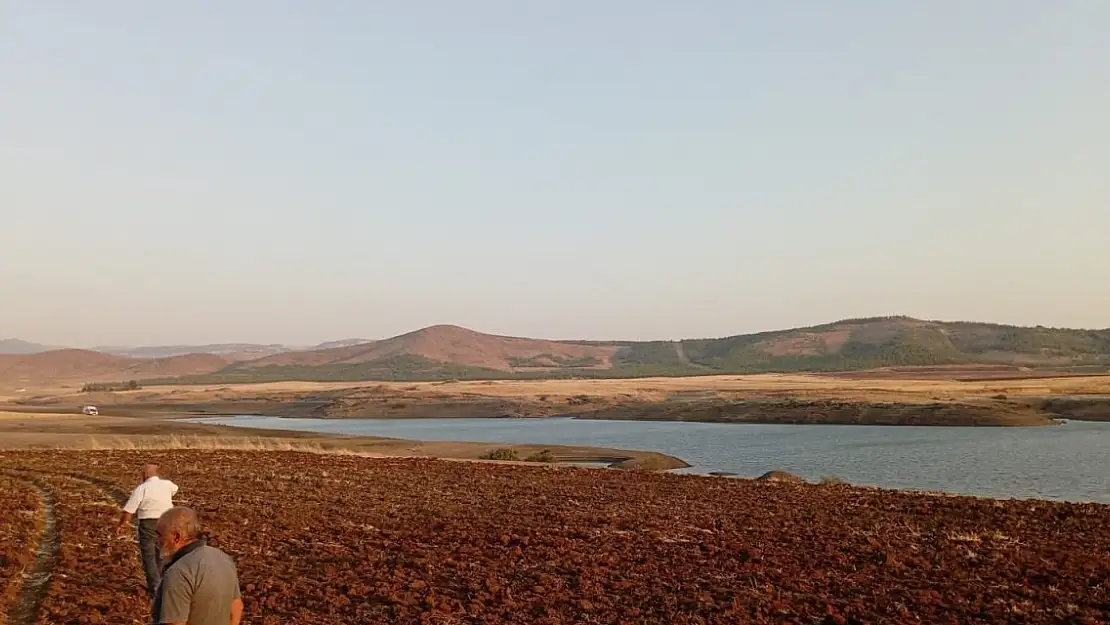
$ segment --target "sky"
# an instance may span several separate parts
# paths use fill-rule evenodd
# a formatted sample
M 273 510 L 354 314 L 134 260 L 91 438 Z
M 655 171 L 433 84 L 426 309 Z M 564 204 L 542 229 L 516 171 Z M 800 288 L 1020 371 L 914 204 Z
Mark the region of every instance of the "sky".
M 1110 2 L 1103 0 L 760 1 L 566 0 L 379 1 L 197 0 L 192 2 L 0 0 L 0 335 L 67 346 L 245 341 L 305 344 L 347 337 L 380 338 L 442 322 L 489 332 L 552 338 L 661 339 L 720 336 L 877 315 L 1110 328 Z

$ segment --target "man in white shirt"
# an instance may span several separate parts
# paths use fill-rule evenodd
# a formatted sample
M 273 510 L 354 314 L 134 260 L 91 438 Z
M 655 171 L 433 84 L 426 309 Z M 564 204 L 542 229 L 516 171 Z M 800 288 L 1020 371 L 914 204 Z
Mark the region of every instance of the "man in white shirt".
M 158 477 L 158 465 L 148 464 L 143 467 L 142 482 L 133 492 L 123 508 L 120 525 L 120 534 L 125 536 L 134 517 L 138 518 L 138 542 L 146 577 L 148 594 L 153 598 L 161 578 L 162 557 L 158 548 L 157 523 L 162 514 L 174 507 L 172 498 L 178 492 L 178 487 L 173 482 Z

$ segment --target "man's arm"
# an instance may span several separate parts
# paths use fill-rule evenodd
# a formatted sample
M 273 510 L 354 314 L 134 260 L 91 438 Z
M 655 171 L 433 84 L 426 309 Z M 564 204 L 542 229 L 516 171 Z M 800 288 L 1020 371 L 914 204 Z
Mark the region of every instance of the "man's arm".
M 233 578 L 234 590 L 233 600 L 231 606 L 230 625 L 239 625 L 242 617 L 243 607 L 243 603 L 241 597 L 241 588 L 239 582 L 237 570 L 233 566 L 234 580 Z
M 240 625 L 243 609 L 243 601 L 239 598 L 235 598 L 231 604 L 230 625 Z
M 132 493 L 129 499 L 125 504 L 122 510 L 121 515 L 118 534 L 125 535 L 128 531 L 134 515 L 137 510 L 142 498 L 141 495 L 141 487 L 137 487 Z
M 122 511 L 118 530 L 118 534 L 122 536 L 126 535 L 132 523 L 133 514 L 126 511 Z

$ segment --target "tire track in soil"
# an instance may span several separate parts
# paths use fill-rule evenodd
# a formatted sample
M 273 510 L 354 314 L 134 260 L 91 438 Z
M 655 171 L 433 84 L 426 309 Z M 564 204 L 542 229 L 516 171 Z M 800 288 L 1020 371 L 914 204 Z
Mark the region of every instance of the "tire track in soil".
M 130 496 L 126 491 L 120 488 L 110 481 L 86 474 L 75 472 L 59 472 L 50 474 L 83 482 L 84 482 L 102 491 L 110 498 L 121 508 L 125 505 Z M 145 580 L 145 573 L 143 567 L 141 556 L 136 547 L 137 561 L 136 569 Z M 141 584 L 146 587 L 145 581 Z
M 122 507 L 127 501 L 130 495 L 110 481 L 85 474 L 69 472 L 49 473 L 49 474 L 73 479 L 85 482 L 105 492 L 117 504 Z
M 33 625 L 37 623 L 42 605 L 47 593 L 57 560 L 60 546 L 57 511 L 57 499 L 52 488 L 35 478 L 24 474 L 13 472 L 4 473 L 29 485 L 39 493 L 43 507 L 43 529 L 35 554 L 35 561 L 29 574 L 25 574 L 21 588 L 8 614 L 8 625 Z
M 74 472 L 36 471 L 40 474 L 69 479 L 86 483 L 100 490 L 117 505 L 122 508 L 129 498 L 129 494 L 110 481 L 99 478 L 86 474 Z M 136 556 L 139 558 L 136 568 L 143 576 L 141 556 Z M 26 625 L 34 625 L 34 621 L 32 621 Z M 19 625 L 17 622 L 8 625 Z M 57 552 L 57 545 L 54 550 Z
M 130 497 L 129 493 L 110 481 L 87 474 L 75 472 L 49 472 L 49 474 L 85 482 L 105 492 L 115 499 L 117 505 L 122 508 Z M 213 547 L 218 547 L 220 543 L 206 532 L 201 533 Z M 145 579 L 145 573 L 142 569 L 143 565 L 140 554 L 138 568 Z M 187 505 L 187 501 L 183 499 L 174 505 Z

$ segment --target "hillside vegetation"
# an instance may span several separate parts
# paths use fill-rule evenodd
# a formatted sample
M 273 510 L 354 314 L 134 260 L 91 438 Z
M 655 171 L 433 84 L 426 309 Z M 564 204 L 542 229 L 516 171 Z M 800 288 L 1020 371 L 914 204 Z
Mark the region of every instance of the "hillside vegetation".
M 1110 330 L 1079 330 L 1038 327 L 1031 328 L 967 322 L 933 322 L 901 317 L 849 320 L 808 328 L 737 336 L 719 339 L 684 341 L 685 351 L 692 361 L 719 371 L 738 372 L 845 371 L 886 367 L 937 365 L 997 364 L 1036 368 L 1105 367 L 1110 364 Z
M 992 365 L 1004 367 L 1074 371 L 1105 371 L 1110 369 L 1110 330 L 1082 330 L 1010 326 L 982 323 L 925 321 L 904 317 L 845 320 L 820 326 L 709 339 L 643 342 L 592 342 L 550 341 L 488 335 L 453 326 L 437 326 L 382 341 L 338 348 L 290 353 L 234 364 L 214 374 L 184 378 L 182 382 L 243 382 L 289 380 L 347 381 L 368 380 L 417 381 L 421 380 L 622 377 L 700 375 L 730 373 L 854 371 L 896 367 Z
M 181 383 L 223 383 L 295 380 L 317 381 L 607 378 L 787 372 L 846 372 L 905 367 L 932 367 L 940 376 L 950 367 L 994 367 L 998 375 L 1030 369 L 1092 373 L 1110 370 L 1110 330 L 1083 330 L 1009 326 L 982 323 L 921 321 L 903 316 L 840 321 L 813 327 L 708 339 L 638 342 L 558 341 L 484 334 L 456 326 L 434 326 L 381 341 L 342 341 L 333 347 L 295 350 L 248 357 L 243 355 L 185 354 L 159 358 L 136 358 L 85 350 L 56 350 L 33 354 L 0 354 L 0 383 L 15 387 L 64 382 L 77 384 L 130 380 L 157 380 Z

